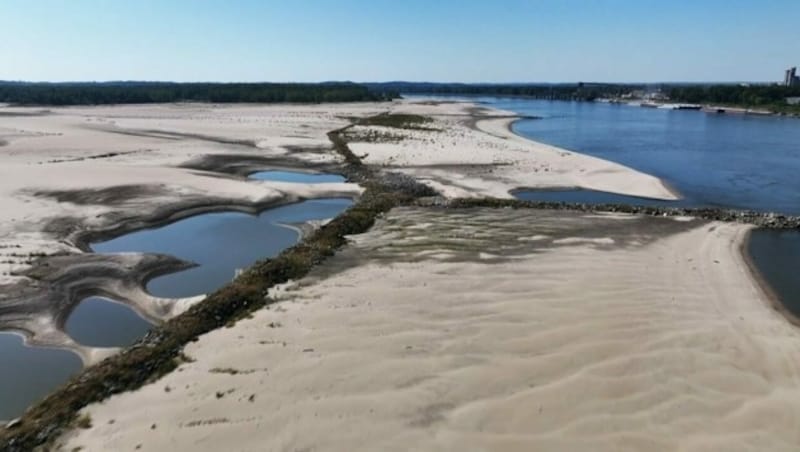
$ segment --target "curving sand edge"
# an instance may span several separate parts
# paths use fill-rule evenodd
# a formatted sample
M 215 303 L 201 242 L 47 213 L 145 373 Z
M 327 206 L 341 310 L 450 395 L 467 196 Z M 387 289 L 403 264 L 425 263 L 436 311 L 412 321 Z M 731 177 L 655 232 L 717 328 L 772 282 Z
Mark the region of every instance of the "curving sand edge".
M 750 226 L 694 220 L 505 209 L 442 210 L 399 208 L 308 277 L 274 293 L 283 301 L 228 329 L 213 331 L 185 350 L 194 360 L 153 384 L 84 409 L 94 426 L 61 439 L 67 449 L 126 450 L 141 444 L 142 450 L 273 450 L 779 450 L 795 450 L 800 442 L 800 332 L 773 310 L 744 265 L 740 249 Z

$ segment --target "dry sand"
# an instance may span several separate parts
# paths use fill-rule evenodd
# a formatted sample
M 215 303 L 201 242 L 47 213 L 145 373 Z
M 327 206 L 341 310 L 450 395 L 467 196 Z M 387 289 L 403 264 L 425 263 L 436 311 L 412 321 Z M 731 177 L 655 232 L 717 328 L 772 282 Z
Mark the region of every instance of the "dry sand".
M 384 142 L 350 143 L 351 149 L 367 163 L 384 166 L 412 175 L 449 197 L 484 197 L 511 198 L 510 191 L 522 188 L 581 188 L 649 198 L 672 200 L 677 196 L 659 179 L 622 165 L 525 139 L 511 132 L 509 126 L 516 119 L 513 113 L 495 109 L 477 108 L 472 102 L 426 103 L 398 103 L 390 109 L 392 113 L 422 114 L 434 118 L 435 123 L 421 125 L 432 130 L 399 130 L 382 127 L 357 126 L 351 131 L 354 138 L 376 134 L 384 137 Z
M 317 171 L 336 170 L 342 159 L 332 151 L 326 132 L 349 123 L 342 116 L 367 116 L 383 111 L 380 104 L 354 104 L 330 106 L 290 106 L 173 104 L 39 109 L 0 107 L 0 329 L 24 332 L 27 343 L 71 349 L 89 365 L 115 351 L 80 346 L 64 332 L 61 323 L 78 300 L 73 299 L 74 288 L 90 286 L 96 280 L 96 289 L 126 303 L 149 320 L 162 321 L 179 314 L 203 297 L 175 301 L 150 296 L 142 287 L 125 283 L 118 275 L 129 268 L 128 281 L 135 276 L 133 270 L 149 258 L 140 254 L 106 257 L 87 254 L 77 239 L 85 231 L 104 231 L 149 226 L 185 215 L 214 209 L 235 207 L 251 212 L 267 206 L 314 198 L 359 196 L 363 189 L 352 183 L 304 184 L 247 180 L 244 172 L 275 168 Z M 37 266 L 48 271 L 36 282 L 24 274 Z M 54 290 L 50 280 L 57 273 L 67 281 Z M 154 223 L 151 218 L 164 218 Z
M 219 451 L 376 450 L 739 451 L 796 451 L 800 442 L 800 332 L 772 309 L 745 267 L 740 249 L 749 226 L 696 220 L 522 210 L 443 210 L 396 208 L 369 233 L 353 237 L 350 245 L 303 280 L 274 291 L 281 301 L 230 328 L 213 331 L 185 348 L 193 359 L 157 382 L 84 409 L 94 425 L 61 438 L 66 450 L 168 450 Z
M 740 249 L 748 226 L 700 221 L 533 211 L 400 209 L 305 279 L 275 292 L 283 301 L 230 328 L 213 331 L 185 349 L 195 359 L 157 382 L 86 408 L 94 428 L 69 433 L 61 442 L 88 450 L 290 450 L 794 450 L 800 441 L 800 333 L 773 310 L 745 267 Z M 30 253 L 69 253 L 63 259 L 94 265 L 68 234 L 52 228 L 55 219 L 76 219 L 78 230 L 106 228 L 141 218 L 160 206 L 179 206 L 188 199 L 256 206 L 308 197 L 357 196 L 361 189 L 351 184 L 303 185 L 249 181 L 240 176 L 247 170 L 279 166 L 325 170 L 339 164 L 325 133 L 348 124 L 344 117 L 362 117 L 384 112 L 423 114 L 435 118 L 426 131 L 357 126 L 348 131 L 352 149 L 369 164 L 415 176 L 449 197 L 511 196 L 510 191 L 524 187 L 576 187 L 671 200 L 675 195 L 658 179 L 623 166 L 526 140 L 509 133 L 509 114 L 464 103 L 402 103 L 305 106 L 162 105 L 52 109 L 48 111 L 2 107 L 0 131 L 0 307 L 9 287 L 26 279 L 10 274 L 30 268 Z M 138 310 L 168 318 L 191 304 L 187 300 L 167 310 L 163 299 Z M 121 267 L 140 266 L 148 257 L 131 255 L 101 264 Z M 37 318 L 42 330 L 56 335 L 51 318 Z M 104 351 L 85 350 L 82 356 L 90 362 Z
M 221 198 L 253 204 L 337 195 L 354 196 L 360 192 L 357 186 L 340 184 L 316 185 L 269 183 L 222 177 L 217 173 L 182 167 L 208 155 L 265 167 L 288 162 L 299 168 L 332 165 L 340 162 L 325 134 L 348 123 L 345 117 L 362 117 L 387 112 L 422 114 L 434 117 L 433 132 L 364 127 L 353 128 L 354 135 L 372 130 L 393 134 L 403 139 L 386 143 L 354 143 L 351 147 L 358 153 L 369 154 L 364 161 L 416 175 L 448 196 L 482 196 L 511 197 L 509 191 L 522 187 L 581 187 L 669 200 L 674 197 L 657 178 L 609 162 L 525 140 L 509 132 L 507 112 L 475 108 L 471 103 L 426 103 L 401 101 L 392 103 L 306 106 L 270 106 L 187 104 L 57 108 L 49 109 L 0 107 L 0 281 L 0 285 L 19 280 L 13 275 L 28 268 L 29 254 L 81 251 L 45 228 L 51 220 L 64 217 L 79 218 L 84 229 L 102 229 L 123 219 L 132 220 L 152 211 L 154 207 L 180 203 L 187 198 Z M 55 196 L 64 191 L 105 193 L 88 202 L 60 202 Z M 108 189 L 135 187 L 129 194 L 113 196 Z
M 117 226 L 145 227 L 153 224 L 143 220 L 168 210 L 167 220 L 185 214 L 228 205 L 250 210 L 306 198 L 360 195 L 361 188 L 353 184 L 294 184 L 245 180 L 245 171 L 278 167 L 335 171 L 341 159 L 333 150 L 326 133 L 349 124 L 348 117 L 364 117 L 386 112 L 420 114 L 434 118 L 429 131 L 359 126 L 351 130 L 352 140 L 371 132 L 395 137 L 387 142 L 355 142 L 351 147 L 371 164 L 414 175 L 448 196 L 494 196 L 508 199 L 511 190 L 525 186 L 550 187 L 577 186 L 658 198 L 673 197 L 657 178 L 615 164 L 518 138 L 508 130 L 509 112 L 479 108 L 469 103 L 438 103 L 399 101 L 391 103 L 331 104 L 314 106 L 177 104 L 55 108 L 51 109 L 0 107 L 0 309 L 0 328 L 25 332 L 28 343 L 68 348 L 79 353 L 88 364 L 109 353 L 80 346 L 64 333 L 56 320 L 75 304 L 68 290 L 39 293 L 35 304 L 25 290 L 37 285 L 25 275 L 41 256 L 48 256 L 48 268 L 55 264 L 80 268 L 86 255 L 76 237 L 86 231 L 118 231 Z M 179 314 L 202 297 L 173 302 L 149 296 L 140 286 L 123 288 L 119 282 L 103 276 L 103 291 L 123 301 L 146 317 L 159 322 Z M 92 262 L 96 277 L 106 267 L 138 266 L 146 257 L 132 254 L 126 261 Z M 65 271 L 71 288 L 81 286 L 70 271 Z M 70 258 L 53 260 L 50 256 L 62 254 Z
M 382 111 L 378 104 L 357 104 L 335 106 L 227 106 L 194 104 L 59 108 L 47 110 L 25 108 L 1 108 L 0 124 L 0 204 L 0 285 L 19 280 L 11 274 L 28 268 L 27 255 L 32 253 L 79 252 L 73 245 L 45 229 L 54 218 L 72 217 L 80 220 L 84 229 L 102 229 L 123 219 L 134 220 L 145 216 L 155 208 L 183 202 L 187 198 L 221 198 L 248 204 L 262 204 L 336 195 L 357 196 L 361 190 L 353 184 L 313 185 L 252 181 L 181 167 L 208 155 L 269 167 L 281 162 L 314 169 L 318 165 L 331 165 L 339 162 L 336 154 L 331 152 L 327 132 L 348 123 L 338 115 L 364 116 Z M 88 193 L 97 192 L 106 194 L 80 203 L 58 201 L 55 194 L 69 190 Z M 108 189 L 138 188 L 115 196 Z

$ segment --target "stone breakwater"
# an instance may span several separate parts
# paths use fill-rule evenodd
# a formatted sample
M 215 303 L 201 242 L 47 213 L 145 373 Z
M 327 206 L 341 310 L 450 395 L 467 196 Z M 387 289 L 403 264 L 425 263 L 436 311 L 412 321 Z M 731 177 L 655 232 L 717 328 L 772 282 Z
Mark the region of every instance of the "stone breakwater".
M 638 206 L 623 204 L 595 204 L 528 201 L 487 198 L 463 198 L 448 200 L 441 198 L 430 198 L 420 201 L 419 205 L 453 208 L 478 207 L 511 208 L 524 208 L 554 210 L 567 210 L 587 212 L 603 212 L 637 214 L 651 216 L 692 217 L 715 221 L 734 222 L 754 225 L 758 227 L 774 229 L 800 229 L 800 217 L 768 212 L 759 212 L 743 210 L 710 208 L 691 208 Z

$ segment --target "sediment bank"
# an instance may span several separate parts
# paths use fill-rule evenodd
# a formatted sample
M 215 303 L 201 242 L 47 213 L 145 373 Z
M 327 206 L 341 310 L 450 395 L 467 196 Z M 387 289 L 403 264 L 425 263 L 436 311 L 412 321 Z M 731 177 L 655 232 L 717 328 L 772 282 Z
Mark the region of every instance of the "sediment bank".
M 183 346 L 200 335 L 231 323 L 270 303 L 265 296 L 268 289 L 277 284 L 301 277 L 344 244 L 346 236 L 366 231 L 379 215 L 402 203 L 409 203 L 419 194 L 432 195 L 431 189 L 420 185 L 408 176 L 388 174 L 385 178 L 374 178 L 375 172 L 363 166 L 339 137 L 339 129 L 329 133 L 336 151 L 342 154 L 348 164 L 341 171 L 350 180 L 359 182 L 366 188 L 354 206 L 275 258 L 258 263 L 243 273 L 232 283 L 212 294 L 180 315 L 155 328 L 142 340 L 118 354 L 88 368 L 80 375 L 36 405 L 30 408 L 20 420 L 14 422 L 0 433 L 0 443 L 5 444 L 9 450 L 28 450 L 46 443 L 74 420 L 78 410 L 89 403 L 103 400 L 113 394 L 134 389 L 174 369 L 181 361 L 181 350 Z M 96 239 L 98 233 L 79 230 L 76 240 Z M 131 228 L 130 224 L 120 224 L 117 228 Z
M 456 253 L 455 263 L 471 268 L 473 277 L 479 274 L 486 276 L 489 269 L 479 263 L 510 264 L 511 261 L 502 257 L 507 250 L 493 248 L 483 249 L 487 243 L 491 244 L 496 233 L 492 225 L 504 225 L 508 219 L 506 210 L 496 208 L 510 208 L 507 212 L 517 212 L 516 221 L 508 221 L 508 227 L 499 229 L 505 232 L 505 241 L 498 241 L 498 245 L 516 246 L 519 252 L 512 258 L 519 258 L 531 265 L 535 265 L 531 260 L 533 254 L 550 253 L 557 259 L 565 257 L 552 250 L 580 250 L 599 259 L 603 256 L 594 252 L 628 247 L 637 248 L 664 240 L 666 249 L 675 244 L 677 250 L 692 251 L 695 245 L 714 231 L 705 229 L 706 223 L 701 220 L 693 220 L 691 226 L 671 218 L 647 218 L 642 215 L 657 217 L 683 217 L 692 213 L 684 209 L 655 210 L 625 206 L 571 206 L 524 202 L 507 199 L 484 199 L 487 193 L 504 193 L 502 197 L 510 197 L 509 190 L 523 185 L 513 172 L 501 172 L 495 175 L 495 170 L 516 164 L 513 160 L 493 158 L 472 160 L 451 172 L 436 165 L 461 164 L 452 160 L 457 155 L 451 152 L 446 153 L 447 158 L 440 162 L 429 160 L 416 167 L 411 167 L 402 155 L 412 145 L 422 146 L 422 137 L 415 134 L 435 134 L 439 132 L 399 128 L 390 128 L 390 132 L 403 135 L 400 146 L 379 148 L 366 146 L 375 142 L 358 142 L 358 137 L 367 129 L 376 128 L 383 133 L 388 133 L 379 126 L 359 124 L 356 120 L 355 125 L 345 125 L 327 133 L 328 138 L 345 162 L 340 171 L 352 182 L 358 182 L 365 190 L 354 206 L 344 213 L 307 237 L 300 243 L 274 258 L 257 264 L 245 272 L 233 283 L 221 289 L 158 328 L 137 344 L 87 370 L 63 388 L 35 406 L 10 428 L 0 432 L 0 444 L 4 444 L 11 450 L 27 450 L 36 445 L 44 444 L 55 439 L 74 422 L 81 409 L 90 404 L 107 400 L 112 395 L 144 387 L 151 392 L 153 385 L 147 385 L 182 365 L 186 373 L 186 366 L 197 357 L 185 355 L 186 345 L 197 340 L 204 341 L 207 333 L 217 336 L 234 332 L 239 336 L 241 322 L 230 330 L 220 328 L 224 326 L 231 326 L 239 320 L 257 324 L 259 328 L 264 329 L 263 316 L 273 313 L 261 308 L 279 301 L 286 301 L 285 295 L 275 295 L 271 291 L 281 284 L 299 280 L 313 272 L 312 279 L 303 281 L 298 287 L 300 300 L 306 296 L 302 291 L 305 284 L 326 283 L 326 278 L 344 272 L 351 276 L 359 259 L 352 252 L 346 253 L 340 261 L 338 255 L 333 259 L 338 263 L 331 268 L 325 263 L 351 240 L 355 245 L 354 251 L 362 248 L 364 238 L 358 235 L 370 230 L 373 224 L 387 215 L 395 222 L 407 215 L 410 221 L 415 218 L 420 221 L 393 230 L 394 235 L 380 235 L 387 231 L 380 229 L 366 239 L 384 237 L 367 247 L 373 251 L 380 247 L 391 249 L 391 237 L 400 237 L 402 246 L 408 248 L 395 255 L 376 255 L 376 261 L 382 261 L 391 268 L 395 257 L 401 256 L 399 265 L 404 267 L 402 271 L 394 276 L 404 275 L 403 284 L 417 286 L 431 282 L 415 272 L 407 273 L 404 264 L 420 265 L 417 270 L 427 274 L 440 274 L 425 266 L 429 261 L 447 257 L 448 252 Z M 520 229 L 527 233 L 516 236 L 507 228 L 513 225 L 523 225 L 526 218 L 536 218 L 547 223 L 547 216 L 553 216 L 554 221 L 565 218 L 572 218 L 583 226 L 572 231 L 568 229 L 561 232 L 561 236 L 544 240 L 549 246 L 538 244 L 536 228 Z M 785 217 L 777 218 L 762 217 L 758 214 L 717 211 L 695 211 L 704 218 L 764 224 L 773 227 L 797 227 L 797 219 Z M 625 222 L 647 223 L 652 220 L 661 222 L 673 234 L 691 233 L 693 238 L 689 241 L 671 242 L 660 234 L 665 231 L 658 228 L 653 231 L 643 230 L 641 235 L 647 235 L 648 239 L 644 240 L 638 235 L 630 239 L 644 243 L 626 242 L 624 231 L 625 227 L 615 233 L 612 225 L 624 226 Z M 450 402 L 446 401 L 439 407 L 419 407 L 418 416 L 407 419 L 412 427 L 421 431 L 438 425 L 454 411 L 464 398 Z M 727 235 L 707 243 L 722 254 L 725 269 L 739 268 L 735 256 L 727 249 L 721 249 L 725 238 L 740 240 L 747 227 L 739 225 L 721 226 L 727 224 L 721 222 L 719 226 Z M 429 223 L 442 225 L 456 237 L 436 237 L 426 242 L 415 243 L 405 241 L 421 234 L 417 228 Z M 614 167 L 616 177 L 632 176 L 644 185 L 639 184 L 638 194 L 644 186 L 649 193 L 667 193 L 657 179 L 626 172 L 623 168 Z M 552 166 L 547 171 L 541 170 L 544 186 L 559 181 L 559 186 L 564 186 L 564 180 L 573 180 L 574 173 L 556 171 L 561 167 Z M 609 235 L 592 225 L 591 213 L 605 211 L 644 214 L 635 216 L 619 215 L 620 218 L 602 220 L 602 224 L 608 227 Z M 683 277 L 688 277 L 683 268 L 677 276 L 670 273 L 670 265 L 646 260 L 646 264 L 653 264 L 658 270 L 652 276 L 669 276 L 673 287 L 679 287 Z M 495 296 L 493 300 L 489 296 L 474 300 L 466 307 L 486 315 L 485 306 L 502 307 L 502 300 Z M 399 292 L 403 286 L 392 278 L 392 271 L 374 273 L 373 269 L 365 273 L 376 284 L 380 284 L 383 278 L 389 278 Z M 432 292 L 437 297 L 446 297 L 448 293 L 442 285 L 434 292 L 424 291 L 412 294 L 414 300 L 429 300 Z M 203 368 L 205 373 L 220 376 L 250 375 L 249 368 L 243 365 L 241 369 L 235 367 L 230 373 L 216 372 Z M 412 383 L 405 387 L 421 389 L 425 394 L 425 401 L 442 397 L 435 387 L 424 388 Z M 233 161 L 228 161 L 217 168 L 225 167 L 238 174 L 244 174 L 253 168 L 238 165 Z M 476 211 L 488 218 L 494 218 L 470 229 L 470 218 Z M 712 262 L 704 262 L 701 268 L 728 279 L 724 270 L 716 270 Z M 552 331 L 544 334 L 557 338 L 564 334 L 577 339 L 577 331 Z M 319 346 L 304 347 L 300 353 L 313 355 L 316 350 L 323 350 L 326 343 L 324 339 Z M 449 358 L 469 360 L 470 350 L 456 350 Z M 359 278 L 354 290 L 368 289 L 367 294 L 377 294 L 366 282 Z M 456 335 L 444 342 L 439 350 L 448 350 L 447 344 L 457 344 L 465 339 Z M 416 210 L 390 213 L 396 206 L 422 205 Z M 460 270 L 446 266 L 436 267 L 436 271 L 458 275 Z M 691 276 L 693 287 L 700 292 L 690 294 L 694 299 L 704 293 L 699 288 L 695 276 Z M 616 315 L 621 318 L 627 313 L 638 312 L 640 307 L 631 305 L 632 310 L 621 309 Z M 459 369 L 470 368 L 468 363 L 448 370 L 443 368 L 443 373 L 458 373 Z M 560 271 L 576 266 L 576 260 L 563 261 Z M 472 252 L 468 258 L 460 254 L 465 243 L 471 246 Z M 542 325 L 542 319 L 528 318 L 532 323 L 525 329 L 536 331 L 530 325 Z M 602 176 L 587 185 L 611 183 Z M 621 270 L 620 284 L 629 286 L 633 283 L 624 279 L 626 273 Z M 649 294 L 653 290 L 657 294 L 664 288 L 643 287 L 643 291 Z M 538 272 L 522 275 L 525 280 L 541 280 L 541 277 L 531 278 L 531 274 L 542 275 Z M 513 268 L 507 266 L 490 270 L 513 273 Z M 444 285 L 451 289 L 453 296 L 465 295 L 455 291 L 451 281 Z M 424 361 L 430 363 L 444 357 L 433 354 Z M 358 294 L 345 291 L 343 296 L 352 299 L 359 298 Z M 426 375 L 402 374 L 412 378 L 428 379 Z M 449 242 L 452 238 L 456 239 L 455 248 L 448 251 Z M 357 313 L 364 313 L 364 304 L 358 301 Z M 227 422 L 211 422 L 206 425 L 227 426 Z M 458 193 L 467 193 L 471 196 L 466 199 L 457 198 Z M 550 231 L 556 235 L 557 225 L 549 224 Z M 637 254 L 637 259 L 645 259 L 646 252 L 642 251 Z M 307 299 L 308 306 L 328 301 L 314 301 Z M 388 359 L 397 358 L 393 353 L 381 354 Z M 557 291 L 559 287 L 549 287 L 543 293 Z M 580 293 L 590 293 L 593 286 L 589 285 Z M 585 394 L 589 386 L 580 386 L 580 393 Z M 367 323 L 374 319 L 368 317 L 357 317 Z M 626 186 L 614 181 L 615 186 L 621 190 Z M 409 107 L 401 104 L 396 110 L 403 111 Z M 414 114 L 424 115 L 427 111 L 423 108 Z M 346 315 L 338 325 L 347 325 Z M 559 324 L 549 320 L 544 318 L 544 324 Z M 526 244 L 526 240 L 516 240 L 523 235 L 531 242 Z M 225 399 L 225 388 L 219 388 L 224 396 L 215 399 Z M 197 419 L 201 426 L 209 418 Z M 461 308 L 453 301 L 452 307 L 457 311 Z M 397 321 L 404 322 L 403 316 L 394 316 Z M 423 341 L 418 344 L 425 357 Z M 282 303 L 283 309 L 291 310 L 291 306 Z M 576 157 L 568 160 L 580 163 L 580 158 Z M 445 211 L 430 207 L 450 207 Z M 581 347 L 594 347 L 588 343 L 581 343 Z M 160 386 L 156 392 L 163 394 L 165 390 Z M 370 361 L 359 357 L 358 361 L 363 363 Z M 563 369 L 554 368 L 554 376 Z M 516 314 L 525 310 L 519 305 Z M 541 345 L 546 346 L 550 343 L 543 339 Z M 595 231 L 591 237 L 587 237 L 588 231 Z M 436 188 L 444 188 L 441 193 L 436 193 Z M 444 255 L 437 256 L 444 246 Z M 667 302 L 666 298 L 659 296 L 659 300 Z M 642 265 L 642 260 L 631 260 Z M 515 304 L 524 301 L 515 298 Z M 177 377 L 177 373 L 172 373 L 170 378 Z M 609 267 L 605 271 L 611 271 L 616 267 Z M 290 330 L 299 334 L 306 334 L 296 330 Z M 504 126 L 499 120 L 496 126 Z M 495 137 L 491 140 L 507 140 Z M 552 272 L 552 268 L 540 269 Z M 555 278 L 556 283 L 565 281 Z M 467 341 L 470 345 L 480 343 Z M 350 366 L 340 362 L 346 369 Z M 564 374 L 564 379 L 569 379 L 569 375 Z M 653 394 L 644 394 L 645 399 Z M 340 268 L 336 265 L 348 263 Z M 605 302 L 613 304 L 610 298 Z M 405 298 L 397 301 L 408 302 Z M 560 239 L 560 243 L 550 243 Z M 254 320 L 246 320 L 252 315 Z M 435 377 L 432 381 L 442 381 Z M 431 281 L 438 284 L 444 281 Z M 91 410 L 98 409 L 94 404 Z M 770 325 L 775 326 L 773 318 Z M 249 403 L 245 396 L 243 402 Z M 457 324 L 460 319 L 453 319 Z M 118 426 L 123 422 L 113 423 Z M 440 312 L 432 314 L 447 314 Z
M 233 328 L 211 331 L 181 350 L 191 359 L 157 382 L 81 410 L 93 424 L 89 429 L 77 428 L 55 441 L 66 448 L 104 449 L 190 447 L 194 450 L 219 450 L 235 439 L 237 447 L 248 449 L 421 450 L 642 450 L 658 451 L 745 448 L 789 451 L 798 440 L 795 422 L 800 394 L 798 366 L 786 365 L 800 358 L 800 332 L 773 310 L 743 264 L 740 248 L 751 225 L 688 218 L 538 209 L 394 207 L 364 233 L 349 237 L 348 244 L 302 277 L 269 290 L 270 306 L 238 321 Z

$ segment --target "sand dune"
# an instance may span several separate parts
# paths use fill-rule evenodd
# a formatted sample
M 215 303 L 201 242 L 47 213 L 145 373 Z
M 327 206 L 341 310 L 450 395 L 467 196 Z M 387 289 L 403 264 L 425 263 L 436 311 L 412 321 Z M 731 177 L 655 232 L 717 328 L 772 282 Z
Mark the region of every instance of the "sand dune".
M 518 210 L 449 210 L 395 209 L 369 233 L 353 237 L 351 245 L 306 278 L 275 291 L 281 302 L 230 328 L 212 332 L 185 349 L 194 360 L 155 383 L 86 408 L 94 427 L 75 431 L 61 440 L 68 449 L 79 446 L 92 450 L 216 450 L 502 450 L 795 451 L 800 441 L 800 332 L 773 310 L 748 273 L 739 250 L 749 226 L 696 220 Z

